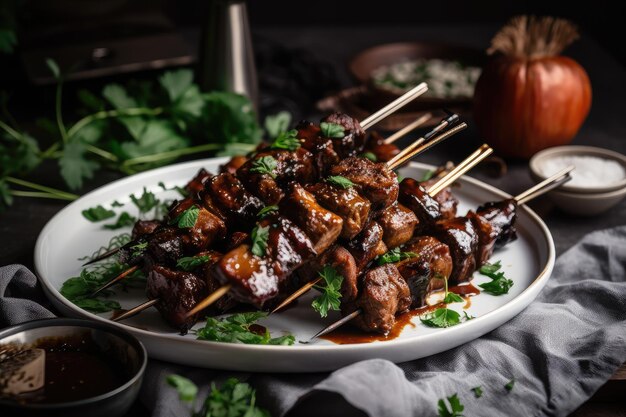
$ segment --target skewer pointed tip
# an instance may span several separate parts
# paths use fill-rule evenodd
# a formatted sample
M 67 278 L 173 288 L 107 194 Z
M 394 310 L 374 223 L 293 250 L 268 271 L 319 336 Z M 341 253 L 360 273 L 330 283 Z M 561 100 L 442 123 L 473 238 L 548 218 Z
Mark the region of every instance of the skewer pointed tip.
M 319 283 L 323 278 L 319 277 L 311 281 L 304 285 L 293 293 L 282 302 L 277 307 L 272 310 L 270 314 L 273 314 L 280 310 L 308 291 L 314 286 Z
M 198 304 L 185 314 L 186 318 L 194 315 L 213 304 L 215 302 L 228 292 L 231 288 L 231 284 L 226 284 L 219 288 L 204 299 L 198 303 Z
M 355 318 L 361 314 L 362 314 L 362 309 L 358 309 L 353 312 L 337 321 L 326 327 L 313 336 L 309 340 L 310 343 L 313 340 L 331 332 L 347 323 Z
M 156 304 L 160 300 L 156 299 L 153 299 L 134 307 L 129 310 L 118 316 L 113 316 L 110 320 L 117 322 L 121 321 L 136 315 L 149 308 Z
M 131 267 L 124 271 L 114 278 L 97 289 L 88 297 L 92 298 L 96 296 L 102 291 L 110 287 L 116 283 L 120 281 L 130 274 L 134 272 L 138 269 L 139 269 L 139 265 L 136 265 Z
M 105 259 L 113 255 L 118 252 L 121 248 L 115 248 L 107 251 L 91 260 L 90 260 L 82 265 L 83 267 L 100 261 Z

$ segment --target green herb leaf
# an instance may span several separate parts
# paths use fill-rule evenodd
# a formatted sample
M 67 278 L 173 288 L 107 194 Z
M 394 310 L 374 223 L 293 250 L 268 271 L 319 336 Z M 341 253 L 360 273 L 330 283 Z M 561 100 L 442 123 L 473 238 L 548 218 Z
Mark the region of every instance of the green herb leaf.
M 434 176 L 435 172 L 434 170 L 430 170 L 425 172 L 419 181 L 422 182 L 428 181 L 429 180 Z
M 483 390 L 481 386 L 478 386 L 471 389 L 473 391 L 476 398 L 480 398 L 483 394 Z
M 460 323 L 460 315 L 455 311 L 450 309 L 444 308 L 439 308 L 431 314 L 427 315 L 423 318 L 420 318 L 421 322 L 429 327 L 444 328 L 450 327 L 456 325 Z
M 177 268 L 181 269 L 185 271 L 190 271 L 204 264 L 210 260 L 207 255 L 200 255 L 202 256 L 184 257 L 179 259 L 176 264 Z
M 54 59 L 50 58 L 46 58 L 45 62 L 47 66 L 53 75 L 55 79 L 59 80 L 61 76 L 61 72 L 59 67 L 57 63 Z
M 8 28 L 2 27 L 4 28 L 0 28 L 0 52 L 7 54 L 13 53 L 14 49 L 17 44 L 17 37 L 15 32 L 13 28 Z
M 143 242 L 138 243 L 132 246 L 130 246 L 131 252 L 131 258 L 132 258 L 136 257 L 144 253 L 148 246 L 148 242 Z
M 182 401 L 191 403 L 195 401 L 197 395 L 198 389 L 196 385 L 190 380 L 184 377 L 177 375 L 173 374 L 168 376 L 166 380 L 168 384 L 176 389 L 179 395 L 179 399 Z
M 270 417 L 269 412 L 256 406 L 256 392 L 251 386 L 246 383 L 240 383 L 236 378 L 229 378 L 223 386 L 218 389 L 213 383 L 209 393 L 202 406 L 201 410 L 192 412 L 194 417 Z
M 345 135 L 345 130 L 343 126 L 338 124 L 333 123 L 321 122 L 320 127 L 322 136 L 328 138 L 343 138 Z
M 463 298 L 457 294 L 452 292 L 447 292 L 443 300 L 444 303 L 447 304 L 458 302 L 464 302 Z
M 77 141 L 72 141 L 65 144 L 62 154 L 59 160 L 60 172 L 67 185 L 73 190 L 80 189 L 83 185 L 83 180 L 93 178 L 94 172 L 99 168 L 99 164 L 86 158 L 85 154 L 86 150 L 86 145 Z
M 122 212 L 119 216 L 115 223 L 103 225 L 103 228 L 110 230 L 116 230 L 125 227 L 133 226 L 137 219 L 126 212 Z
M 278 338 L 272 338 L 266 328 L 264 332 L 250 330 L 252 326 L 259 320 L 268 316 L 266 312 L 249 312 L 247 313 L 240 313 L 220 318 L 208 317 L 205 327 L 196 331 L 197 339 L 231 343 L 258 344 L 276 344 L 291 345 L 296 341 L 294 337 L 290 335 L 282 336 Z
M 269 174 L 272 178 L 276 178 L 276 174 L 273 172 L 277 167 L 277 161 L 272 156 L 268 155 L 257 159 L 253 162 L 251 167 L 250 172 L 262 174 Z
M 120 109 L 133 108 L 138 107 L 136 100 L 130 96 L 124 87 L 118 84 L 110 84 L 105 86 L 102 92 L 103 97 L 116 109 Z
M 280 134 L 287 131 L 289 126 L 291 122 L 291 113 L 284 111 L 282 111 L 274 115 L 267 116 L 265 120 L 264 125 L 267 135 L 270 139 L 274 138 L 278 138 Z
M 371 152 L 366 152 L 360 155 L 360 156 L 364 158 L 368 159 L 373 162 L 377 162 L 377 158 L 375 154 Z
M 200 210 L 196 205 L 194 205 L 185 210 L 176 220 L 177 226 L 180 228 L 190 228 L 194 227 L 196 223 L 199 216 Z
M 505 389 L 510 392 L 511 391 L 513 390 L 515 383 L 515 379 L 513 378 L 505 385 Z
M 265 256 L 266 252 L 267 245 L 267 241 L 269 237 L 269 226 L 262 227 L 257 225 L 252 231 L 251 234 L 252 245 L 251 252 L 255 255 L 259 257 Z
M 463 311 L 465 320 L 468 321 L 476 318 L 474 317 L 476 316 L 471 315 L 467 315 L 469 314 L 465 311 Z
M 341 176 L 330 176 L 326 178 L 327 182 L 345 189 L 349 189 L 355 185 L 352 181 L 345 177 Z
M 378 265 L 382 265 L 390 263 L 395 263 L 400 261 L 404 259 L 413 258 L 419 256 L 413 252 L 402 252 L 399 247 L 393 249 L 382 255 L 377 258 Z
M 270 205 L 263 208 L 259 211 L 257 215 L 259 219 L 262 219 L 278 211 L 279 207 L 276 205 Z
M 294 129 L 286 132 L 281 132 L 269 148 L 274 149 L 283 149 L 291 151 L 297 150 L 301 145 L 301 143 L 297 136 L 298 131 Z
M 185 93 L 193 84 L 193 72 L 188 69 L 181 69 L 174 71 L 168 71 L 159 77 L 159 83 L 167 93 L 171 102 L 174 103 L 181 99 Z
M 130 195 L 130 198 L 134 205 L 139 209 L 140 213 L 147 213 L 153 209 L 159 204 L 159 200 L 156 198 L 155 194 L 148 190 L 144 186 L 143 192 L 138 198 L 133 194 Z
M 493 280 L 479 285 L 485 292 L 496 296 L 500 295 L 507 294 L 513 285 L 513 281 L 505 277 L 504 272 L 500 271 L 501 267 L 500 261 L 493 264 L 485 263 L 479 270 L 480 273 L 489 277 Z
M 486 263 L 480 267 L 479 272 L 484 275 L 489 276 L 494 279 L 493 275 L 501 269 L 501 261 L 496 261 L 498 262 L 492 263 L 494 264 Z
M 440 417 L 463 417 L 464 406 L 461 404 L 459 399 L 456 393 L 450 397 L 446 397 L 450 407 L 449 409 L 444 399 L 440 399 L 438 402 L 438 411 Z
M 315 288 L 321 291 L 321 295 L 315 298 L 312 303 L 312 307 L 319 313 L 321 317 L 326 317 L 329 310 L 339 310 L 341 302 L 341 293 L 340 291 L 343 280 L 343 276 L 339 274 L 331 265 L 325 265 L 319 273 L 324 282 L 324 285 L 316 285 Z
M 102 205 L 97 205 L 99 206 L 92 207 L 82 211 L 82 215 L 88 220 L 92 222 L 96 222 L 111 218 L 115 216 L 115 211 L 104 208 Z
M 0 180 L 0 211 L 3 207 L 7 207 L 10 206 L 13 202 L 13 196 L 12 196 L 10 188 L 6 182 L 2 180 Z
M 112 207 L 123 207 L 124 205 L 124 204 L 119 202 L 116 200 L 114 200 L 111 204 Z

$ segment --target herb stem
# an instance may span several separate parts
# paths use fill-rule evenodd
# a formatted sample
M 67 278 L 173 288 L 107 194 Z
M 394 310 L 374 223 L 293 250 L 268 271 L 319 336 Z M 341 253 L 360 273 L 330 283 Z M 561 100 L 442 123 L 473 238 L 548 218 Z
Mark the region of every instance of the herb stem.
M 22 138 L 21 134 L 14 129 L 6 123 L 0 120 L 0 127 L 17 140 L 21 142 L 22 142 Z
M 69 193 L 64 191 L 41 185 L 20 179 L 12 177 L 5 177 L 5 182 L 16 184 L 43 192 L 57 197 L 49 197 L 52 198 L 59 198 L 69 200 L 74 200 L 79 198 L 79 196 L 75 194 Z M 12 191 L 22 193 L 25 191 Z
M 11 190 L 11 194 L 15 196 L 22 197 L 45 198 L 51 199 L 55 199 L 71 201 L 75 200 L 75 198 L 69 198 L 69 197 L 42 192 L 21 191 Z
M 60 144 L 59 142 L 54 142 L 50 147 L 40 154 L 41 159 L 54 158 L 54 154 L 58 151 Z
M 112 153 L 92 145 L 87 145 L 86 147 L 87 151 L 88 151 L 102 157 L 103 158 L 111 161 L 116 162 L 118 161 L 118 157 Z
M 167 159 L 171 159 L 186 155 L 207 151 L 221 149 L 223 144 L 211 143 L 207 144 L 175 150 L 132 158 L 127 160 L 122 165 L 127 168 L 134 165 L 155 162 Z
M 84 117 L 76 122 L 67 132 L 68 137 L 72 137 L 81 129 L 94 121 L 118 117 L 129 116 L 133 117 L 140 116 L 155 116 L 163 113 L 164 109 L 161 107 L 151 108 L 139 107 L 137 108 L 132 108 L 100 111 Z
M 56 88 L 55 102 L 55 106 L 56 120 L 58 128 L 64 143 L 66 143 L 69 139 L 67 131 L 63 121 L 62 112 L 61 105 L 62 107 L 62 86 L 63 82 L 59 77 Z

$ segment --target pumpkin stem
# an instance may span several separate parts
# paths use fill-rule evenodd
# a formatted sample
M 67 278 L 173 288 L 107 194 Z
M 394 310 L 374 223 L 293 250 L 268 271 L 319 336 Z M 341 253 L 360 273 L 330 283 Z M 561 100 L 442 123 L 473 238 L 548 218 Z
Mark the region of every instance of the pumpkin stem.
M 531 57 L 552 56 L 560 54 L 563 50 L 575 40 L 579 38 L 578 29 L 573 23 L 565 19 L 550 17 L 540 17 L 523 15 L 512 18 L 492 39 L 491 46 L 486 52 L 490 55 L 498 52 L 508 55 L 523 57 Z

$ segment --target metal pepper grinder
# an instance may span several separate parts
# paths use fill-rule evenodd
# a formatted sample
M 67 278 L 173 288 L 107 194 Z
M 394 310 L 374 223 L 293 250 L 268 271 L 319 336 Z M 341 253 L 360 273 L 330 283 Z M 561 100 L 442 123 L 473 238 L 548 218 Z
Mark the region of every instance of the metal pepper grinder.
M 201 88 L 205 91 L 225 91 L 238 93 L 247 96 L 251 101 L 258 115 L 258 84 L 249 24 L 246 3 L 242 0 L 210 0 L 209 12 L 202 33 L 198 77 Z

